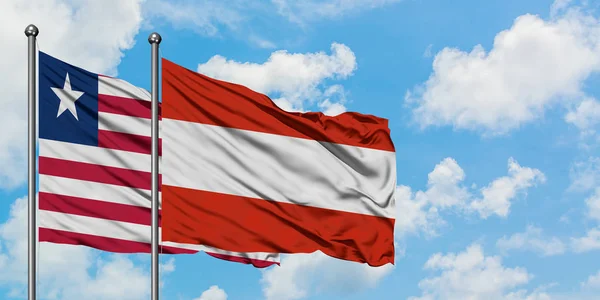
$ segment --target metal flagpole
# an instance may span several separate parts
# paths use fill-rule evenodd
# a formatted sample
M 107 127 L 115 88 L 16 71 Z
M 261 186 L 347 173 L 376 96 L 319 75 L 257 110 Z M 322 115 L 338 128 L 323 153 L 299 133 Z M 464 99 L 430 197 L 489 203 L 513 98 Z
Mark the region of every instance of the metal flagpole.
M 36 202 L 36 102 L 36 38 L 39 32 L 38 28 L 32 24 L 25 28 L 25 34 L 28 39 L 28 300 L 36 300 L 36 279 L 37 275 L 36 246 L 37 241 Z
M 151 184 L 151 211 L 152 215 L 151 224 L 151 245 L 152 249 L 151 254 L 151 300 L 159 300 L 159 239 L 158 216 L 158 173 L 159 175 L 158 164 L 159 160 L 158 153 L 158 137 L 159 133 L 158 118 L 158 66 L 159 60 L 158 55 L 159 45 L 162 39 L 158 33 L 151 33 L 148 40 L 151 45 L 151 83 L 152 87 L 151 110 L 152 114 L 151 121 L 151 173 L 152 177 Z

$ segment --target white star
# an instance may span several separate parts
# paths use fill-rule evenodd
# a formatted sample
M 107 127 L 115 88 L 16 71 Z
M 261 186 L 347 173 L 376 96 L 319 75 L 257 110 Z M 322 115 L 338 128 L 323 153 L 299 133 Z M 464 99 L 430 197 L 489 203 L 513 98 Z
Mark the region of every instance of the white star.
M 76 91 L 72 90 L 68 73 L 67 73 L 63 89 L 57 88 L 52 87 L 52 89 L 57 96 L 60 100 L 60 103 L 57 115 L 57 119 L 67 108 L 78 121 L 78 117 L 76 108 L 75 103 L 85 92 Z

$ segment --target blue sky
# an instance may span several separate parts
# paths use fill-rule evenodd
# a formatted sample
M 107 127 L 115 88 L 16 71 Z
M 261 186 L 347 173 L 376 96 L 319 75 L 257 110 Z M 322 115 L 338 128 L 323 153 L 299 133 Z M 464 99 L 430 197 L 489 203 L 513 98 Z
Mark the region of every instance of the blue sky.
M 214 77 L 240 83 L 268 94 L 284 109 L 333 113 L 356 111 L 388 118 L 397 155 L 397 261 L 395 267 L 371 268 L 314 254 L 283 257 L 281 266 L 263 270 L 218 260 L 203 254 L 160 258 L 163 263 L 162 299 L 532 299 L 591 299 L 600 294 L 600 215 L 600 88 L 600 5 L 592 1 L 545 0 L 529 1 L 356 0 L 292 1 L 220 1 L 110 0 L 105 2 L 83 1 L 28 1 L 35 4 L 25 7 L 15 0 L 0 3 L 0 36 L 11 46 L 1 48 L 0 87 L 3 91 L 0 146 L 0 299 L 22 298 L 26 283 L 25 205 L 17 199 L 26 196 L 25 166 L 26 100 L 26 41 L 22 30 L 32 22 L 40 28 L 39 49 L 90 71 L 117 76 L 149 90 L 150 49 L 146 39 L 153 30 L 162 34 L 161 57 Z M 43 299 L 147 299 L 149 295 L 149 258 L 143 255 L 111 255 L 86 248 L 42 244 L 40 255 L 40 286 Z

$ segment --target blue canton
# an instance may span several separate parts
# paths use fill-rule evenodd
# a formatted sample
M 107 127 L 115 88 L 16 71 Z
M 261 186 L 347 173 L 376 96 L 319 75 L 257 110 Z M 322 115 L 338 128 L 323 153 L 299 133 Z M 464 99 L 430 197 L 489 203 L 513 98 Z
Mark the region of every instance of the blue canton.
M 39 138 L 94 146 L 98 146 L 98 75 L 59 60 L 43 52 L 39 52 Z M 61 100 L 51 88 L 63 89 L 68 72 L 72 90 L 84 92 L 75 103 L 78 119 L 68 110 L 57 116 Z

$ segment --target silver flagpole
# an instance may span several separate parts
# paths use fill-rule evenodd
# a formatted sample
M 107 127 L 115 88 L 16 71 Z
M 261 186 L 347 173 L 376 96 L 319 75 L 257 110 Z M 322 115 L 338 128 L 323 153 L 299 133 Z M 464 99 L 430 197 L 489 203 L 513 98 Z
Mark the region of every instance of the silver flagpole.
M 151 110 L 152 114 L 151 121 L 151 182 L 151 210 L 152 214 L 151 227 L 151 245 L 152 249 L 151 254 L 151 300 L 159 300 L 159 243 L 158 208 L 158 176 L 159 172 L 158 167 L 159 163 L 158 148 L 158 137 L 159 133 L 158 116 L 158 67 L 159 59 L 158 55 L 159 45 L 162 39 L 158 33 L 151 33 L 148 40 L 151 45 L 151 82 L 152 88 Z
M 36 107 L 36 38 L 39 32 L 38 28 L 32 24 L 25 28 L 25 34 L 28 39 L 28 300 L 36 300 L 36 279 L 37 275 L 36 246 L 37 241 L 36 202 Z

